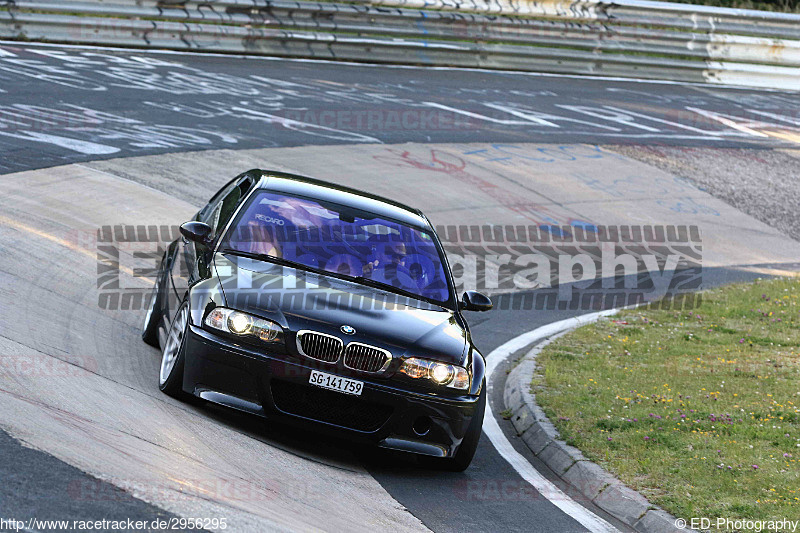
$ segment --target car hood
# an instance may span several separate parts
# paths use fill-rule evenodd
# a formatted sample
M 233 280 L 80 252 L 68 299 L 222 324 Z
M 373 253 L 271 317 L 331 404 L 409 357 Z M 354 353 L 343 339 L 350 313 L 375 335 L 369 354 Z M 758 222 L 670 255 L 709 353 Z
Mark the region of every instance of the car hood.
M 353 341 L 362 342 L 390 350 L 396 356 L 418 356 L 458 364 L 463 362 L 466 350 L 467 334 L 452 310 L 336 278 L 314 274 L 302 270 L 234 255 L 217 253 L 214 259 L 214 266 L 228 307 L 273 320 L 291 332 L 307 329 L 338 336 L 346 343 Z M 353 335 L 345 335 L 341 329 L 344 324 L 356 329 Z M 295 336 L 290 334 L 290 343 Z

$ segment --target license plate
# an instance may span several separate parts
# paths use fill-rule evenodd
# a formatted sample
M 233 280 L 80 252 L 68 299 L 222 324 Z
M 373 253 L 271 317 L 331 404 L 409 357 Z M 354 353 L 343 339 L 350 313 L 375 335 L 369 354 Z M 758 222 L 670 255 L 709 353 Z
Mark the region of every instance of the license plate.
M 331 390 L 354 395 L 361 395 L 364 383 L 361 381 L 350 379 L 328 373 L 312 370 L 309 379 L 310 384 Z

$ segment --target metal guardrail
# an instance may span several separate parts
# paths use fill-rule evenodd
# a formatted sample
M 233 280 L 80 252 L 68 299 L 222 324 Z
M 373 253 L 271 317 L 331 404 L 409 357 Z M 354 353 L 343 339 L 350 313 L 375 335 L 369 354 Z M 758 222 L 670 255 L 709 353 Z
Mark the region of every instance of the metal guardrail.
M 510 0 L 355 0 L 339 2 L 316 2 L 277 0 L 92 0 L 76 1 L 0 0 L 0 38 L 145 47 L 428 65 L 443 65 L 668 79 L 681 81 L 722 83 L 800 90 L 800 15 L 717 8 L 641 0 L 619 0 L 613 3 L 590 1 L 565 3 Z

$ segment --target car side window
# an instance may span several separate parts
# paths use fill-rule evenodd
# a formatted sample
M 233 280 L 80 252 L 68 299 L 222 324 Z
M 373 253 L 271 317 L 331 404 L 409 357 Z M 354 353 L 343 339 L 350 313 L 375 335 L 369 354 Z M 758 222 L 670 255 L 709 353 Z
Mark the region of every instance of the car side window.
M 250 175 L 243 178 L 232 182 L 219 193 L 200 214 L 200 220 L 210 226 L 214 237 L 222 230 L 230 219 L 242 199 L 254 184 L 254 180 Z
M 225 198 L 228 197 L 231 192 L 235 187 L 236 183 L 235 182 L 231 182 L 220 191 L 198 215 L 198 220 L 207 224 L 214 230 L 217 224 L 219 217 L 221 205 Z
M 235 179 L 230 181 L 221 188 L 198 213 L 196 219 L 198 221 L 211 225 L 212 219 L 222 200 L 236 184 L 237 179 Z

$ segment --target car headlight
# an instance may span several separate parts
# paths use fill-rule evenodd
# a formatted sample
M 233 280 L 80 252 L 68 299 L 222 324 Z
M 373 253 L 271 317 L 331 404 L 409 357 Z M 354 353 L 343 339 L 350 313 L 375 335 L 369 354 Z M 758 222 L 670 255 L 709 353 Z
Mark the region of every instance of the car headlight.
M 240 337 L 251 340 L 258 340 L 267 343 L 283 343 L 283 329 L 277 323 L 263 319 L 235 310 L 218 307 L 211 311 L 207 316 L 204 322 L 206 326 Z
M 470 376 L 467 370 L 461 366 L 454 365 L 412 357 L 405 360 L 401 366 L 399 371 L 415 379 L 428 379 L 439 385 L 445 386 L 461 390 L 468 390 L 470 386 Z

